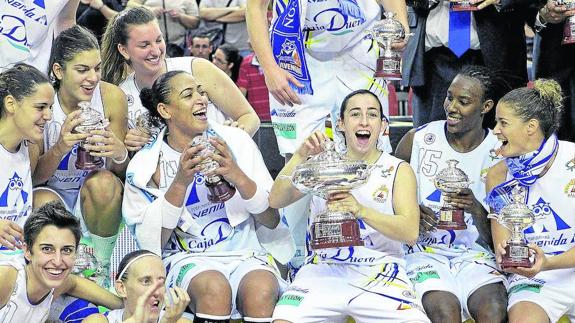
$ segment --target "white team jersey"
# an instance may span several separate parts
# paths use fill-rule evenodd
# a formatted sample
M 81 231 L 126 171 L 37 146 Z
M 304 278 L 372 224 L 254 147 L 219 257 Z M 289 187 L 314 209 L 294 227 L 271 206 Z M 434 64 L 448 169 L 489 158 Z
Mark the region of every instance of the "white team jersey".
M 73 208 L 79 191 L 86 177 L 91 171 L 76 169 L 75 164 L 77 157 L 78 143 L 62 158 L 55 172 L 48 180 L 47 185 L 59 193 L 65 200 L 68 207 Z M 44 152 L 46 152 L 57 143 L 62 126 L 67 116 L 60 105 L 58 98 L 58 94 L 56 94 L 53 107 L 53 116 L 51 120 L 46 123 L 44 134 Z M 105 116 L 104 108 L 99 83 L 96 87 L 91 100 L 91 108 L 97 111 L 103 116 Z
M 53 297 L 53 289 L 39 304 L 34 305 L 29 302 L 26 288 L 27 284 L 24 259 L 22 255 L 19 257 L 0 258 L 0 266 L 8 266 L 16 268 L 18 271 L 15 287 L 6 306 L 0 309 L 0 322 L 5 323 L 43 322 L 45 322 L 48 316 Z
M 485 177 L 489 168 L 498 162 L 498 158 L 492 151 L 498 144 L 497 137 L 489 130 L 482 143 L 472 151 L 465 153 L 460 153 L 451 148 L 446 137 L 445 121 L 434 121 L 418 128 L 414 136 L 410 163 L 415 172 L 418 185 L 418 202 L 427 206 L 437 213 L 443 204 L 443 197 L 441 193 L 434 185 L 434 179 L 438 172 L 447 167 L 447 160 L 453 159 L 458 161 L 457 167 L 464 171 L 472 182 L 470 186 L 477 200 L 487 207 L 483 201 L 486 195 L 485 190 Z M 418 242 L 411 250 L 416 252 L 425 250 L 447 255 L 453 255 L 461 253 L 470 248 L 474 249 L 481 248 L 476 242 L 479 236 L 478 230 L 473 223 L 472 215 L 465 211 L 466 230 L 438 230 L 420 235 Z
M 106 313 L 105 314 L 109 323 L 122 323 L 124 320 L 123 316 L 124 314 L 124 309 L 116 309 L 118 310 L 113 310 Z M 158 319 L 158 323 L 161 320 L 165 312 L 161 311 Z
M 22 142 L 17 152 L 13 153 L 9 152 L 0 144 L 0 165 L 4 165 L 4 169 L 0 174 L 0 219 L 8 220 L 14 222 L 23 228 L 25 222 L 32 209 L 32 181 L 30 167 L 30 162 L 27 142 Z M 4 248 L 0 244 L 0 250 Z
M 536 222 L 532 227 L 524 230 L 526 239 L 542 248 L 546 254 L 551 255 L 562 253 L 575 246 L 575 143 L 560 140 L 557 155 L 548 171 L 529 188 L 527 204 L 536 216 Z
M 119 86 L 126 95 L 128 103 L 128 128 L 132 129 L 135 128 L 135 123 L 138 116 L 146 111 L 146 109 L 142 104 L 140 97 L 140 89 L 136 86 L 135 74 L 131 73 L 127 77 Z M 166 63 L 167 71 L 179 71 L 179 70 L 187 72 L 193 75 L 193 72 L 191 67 L 192 61 L 196 58 L 192 57 L 179 57 L 177 58 L 167 58 Z M 211 101 L 208 101 L 207 116 L 209 120 L 222 124 L 227 119 L 221 111 L 217 109 Z
M 310 250 L 306 262 L 315 262 L 363 265 L 370 265 L 393 262 L 403 263 L 403 248 L 401 242 L 388 238 L 371 227 L 359 218 L 360 234 L 365 246 L 357 246 L 330 248 Z M 393 189 L 398 167 L 403 161 L 383 152 L 375 164 L 382 166 L 373 169 L 366 183 L 350 191 L 360 204 L 375 209 L 379 212 L 393 216 L 394 212 L 393 205 Z M 311 203 L 310 224 L 313 223 L 316 214 L 326 209 L 326 204 L 324 199 L 314 196 Z M 309 245 L 310 230 L 308 226 L 307 240 Z
M 0 1 L 0 71 L 8 68 L 12 65 L 18 62 L 23 62 L 34 66 L 44 73 L 48 72 L 48 62 L 54 37 L 55 23 L 58 15 L 62 9 L 69 1 L 67 0 L 20 0 L 18 1 Z
M 328 0 L 322 1 L 308 0 L 307 5 L 307 10 L 304 28 L 306 43 L 306 49 L 315 57 L 321 60 L 321 55 L 327 53 L 339 53 L 351 47 L 360 41 L 365 37 L 364 30 L 380 18 L 381 12 L 379 5 L 376 1 L 366 0 Z
M 225 203 L 213 203 L 208 200 L 208 190 L 205 184 L 205 177 L 197 172 L 193 182 L 188 187 L 185 199 L 185 207 L 189 210 L 189 215 L 183 216 L 163 250 L 163 257 L 180 252 L 201 253 L 205 254 L 211 252 L 222 252 L 242 254 L 249 250 L 256 251 L 261 249 L 259 242 L 255 234 L 254 222 L 252 217 L 235 227 L 231 226 L 227 216 Z M 164 141 L 161 149 L 159 162 L 160 172 L 160 178 L 159 189 L 166 192 L 176 176 L 181 153 L 174 150 Z M 192 226 L 186 225 L 186 222 L 194 222 Z M 186 216 L 192 217 L 186 220 Z

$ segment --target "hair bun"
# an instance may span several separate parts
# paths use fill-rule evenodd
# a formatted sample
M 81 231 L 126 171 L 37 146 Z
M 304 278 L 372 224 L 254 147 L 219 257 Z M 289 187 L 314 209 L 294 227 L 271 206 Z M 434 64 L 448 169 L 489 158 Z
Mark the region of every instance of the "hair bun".
M 562 111 L 564 98 L 562 92 L 561 87 L 558 82 L 552 79 L 538 79 L 534 81 L 534 88 L 538 93 L 541 98 L 550 101 L 553 105 L 556 111 Z

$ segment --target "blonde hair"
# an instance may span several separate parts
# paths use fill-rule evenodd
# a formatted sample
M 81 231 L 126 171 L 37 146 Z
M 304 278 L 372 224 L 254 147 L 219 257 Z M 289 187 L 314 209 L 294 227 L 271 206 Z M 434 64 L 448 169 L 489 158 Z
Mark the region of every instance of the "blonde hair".
M 524 87 L 513 90 L 506 94 L 500 101 L 509 104 L 515 111 L 518 116 L 524 121 L 532 119 L 538 120 L 541 128 L 546 138 L 547 138 L 559 128 L 563 111 L 563 103 L 564 97 L 560 86 L 557 81 L 550 79 L 539 79 L 534 81 L 533 88 Z

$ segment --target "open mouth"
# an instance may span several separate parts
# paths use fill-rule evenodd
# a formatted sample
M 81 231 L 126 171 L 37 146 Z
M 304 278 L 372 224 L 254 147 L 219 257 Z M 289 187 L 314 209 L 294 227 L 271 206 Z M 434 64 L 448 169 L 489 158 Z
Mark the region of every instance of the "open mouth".
M 62 269 L 55 269 L 51 268 L 49 269 L 45 269 L 45 270 L 47 273 L 49 278 L 55 280 L 59 280 L 64 278 L 65 274 L 66 271 Z
M 207 120 L 207 109 L 205 108 L 202 109 L 197 111 L 193 113 L 191 114 L 198 119 L 203 120 Z
M 462 118 L 460 116 L 454 115 L 449 114 L 447 117 L 447 124 L 450 125 L 454 125 L 460 122 Z
M 157 300 L 155 300 L 150 304 L 151 308 L 152 311 L 155 312 L 159 312 L 160 310 L 160 301 L 156 299 Z
M 156 57 L 147 58 L 146 61 L 152 64 L 158 64 L 160 61 L 160 56 L 154 56 Z
M 95 85 L 82 85 L 81 88 L 85 94 L 92 94 L 95 88 Z
M 355 133 L 357 140 L 360 145 L 367 145 L 371 136 L 371 132 L 368 130 L 360 130 Z

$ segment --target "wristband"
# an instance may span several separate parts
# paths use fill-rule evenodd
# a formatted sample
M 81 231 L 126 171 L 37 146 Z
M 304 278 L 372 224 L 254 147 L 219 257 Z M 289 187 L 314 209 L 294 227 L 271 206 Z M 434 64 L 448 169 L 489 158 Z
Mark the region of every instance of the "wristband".
M 127 159 L 129 154 L 128 155 L 128 151 L 126 147 L 124 145 L 125 155 L 122 160 L 117 160 L 114 158 L 112 158 L 112 160 L 115 164 L 119 164 L 119 165 L 124 163 Z
M 177 207 L 173 205 L 164 198 L 162 198 L 161 215 L 162 213 L 162 227 L 168 229 L 175 229 L 179 223 L 181 212 L 181 207 Z
M 248 200 L 244 200 L 246 207 L 245 207 L 248 212 L 252 214 L 259 214 L 265 211 L 269 206 L 269 200 L 268 202 L 269 192 L 262 190 L 256 183 L 256 191 L 254 195 Z
M 99 8 L 93 8 L 99 11 L 101 11 L 101 9 L 106 5 L 103 1 L 102 4 Z

